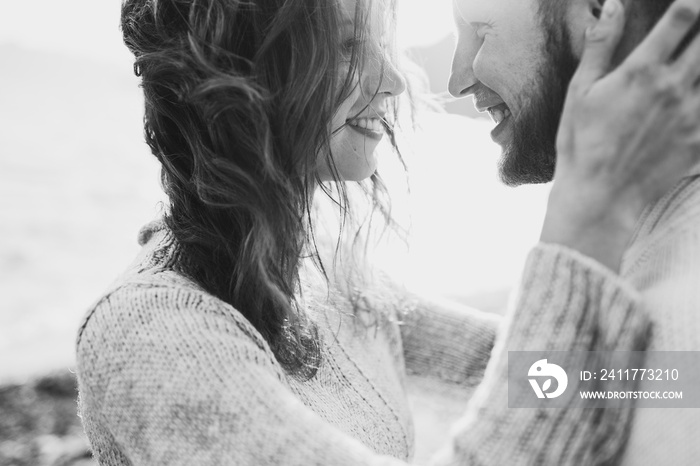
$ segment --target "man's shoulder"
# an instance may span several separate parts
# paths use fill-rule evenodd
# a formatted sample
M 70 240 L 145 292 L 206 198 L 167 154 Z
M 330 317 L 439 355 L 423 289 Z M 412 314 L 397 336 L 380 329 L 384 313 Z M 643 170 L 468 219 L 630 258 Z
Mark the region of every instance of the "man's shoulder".
M 693 219 L 697 219 L 700 214 L 700 175 L 685 178 L 672 189 L 659 201 L 648 209 L 646 214 L 639 226 L 637 236 L 641 239 L 648 236 L 661 235 L 677 228 L 690 227 L 700 227 Z
M 645 259 L 657 253 L 670 254 L 671 250 L 684 249 L 679 254 L 686 255 L 692 252 L 700 252 L 700 175 L 685 178 L 680 182 L 655 204 L 647 208 L 638 225 L 635 234 L 625 255 L 622 268 L 624 274 L 639 266 Z M 669 256 L 670 261 L 674 258 Z

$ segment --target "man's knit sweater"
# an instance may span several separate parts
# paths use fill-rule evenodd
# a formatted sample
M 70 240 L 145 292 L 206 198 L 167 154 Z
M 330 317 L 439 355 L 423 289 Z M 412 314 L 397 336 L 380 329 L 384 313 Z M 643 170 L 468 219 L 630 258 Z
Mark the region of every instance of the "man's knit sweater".
M 688 176 L 655 205 L 648 209 L 623 260 L 621 274 L 641 292 L 644 305 L 650 314 L 653 324 L 653 333 L 648 350 L 653 351 L 700 351 L 700 164 Z M 666 464 L 687 465 L 700 463 L 700 444 L 697 440 L 697 434 L 700 430 L 700 411 L 695 409 L 640 409 L 636 414 L 631 437 L 623 462 L 625 466 L 638 466 Z
M 599 464 L 620 458 L 634 410 L 564 409 L 508 409 L 507 350 L 637 350 L 642 348 L 649 329 L 648 315 L 638 306 L 638 293 L 595 261 L 560 246 L 540 244 L 530 253 L 518 291 L 494 345 L 498 320 L 476 312 L 439 307 L 380 282 L 362 290 L 362 306 L 354 312 L 348 298 L 334 288 L 329 289 L 310 272 L 305 274 L 304 309 L 319 326 L 322 342 L 322 364 L 313 379 L 301 381 L 283 371 L 263 338 L 236 309 L 208 293 L 178 271 L 179 248 L 171 233 L 161 225 L 143 234 L 144 248 L 132 266 L 86 315 L 78 334 L 77 353 L 81 416 L 96 458 L 104 465 L 401 465 L 410 460 L 413 449 L 412 423 L 404 391 L 407 373 L 469 389 L 481 382 L 477 393 L 455 429 L 448 447 L 434 459 L 439 464 L 489 465 L 542 464 Z

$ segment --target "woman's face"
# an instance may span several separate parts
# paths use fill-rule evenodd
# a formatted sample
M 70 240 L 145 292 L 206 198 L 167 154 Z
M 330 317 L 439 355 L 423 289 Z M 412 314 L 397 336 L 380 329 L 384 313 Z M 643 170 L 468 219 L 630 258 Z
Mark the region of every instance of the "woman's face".
M 388 100 L 402 93 L 405 89 L 405 81 L 389 58 L 383 43 L 388 31 L 384 31 L 387 3 L 383 0 L 374 0 L 371 4 L 371 11 L 365 12 L 369 18 L 367 34 L 363 38 L 367 41 L 362 44 L 355 44 L 355 15 L 358 0 L 339 0 L 343 14 L 341 29 L 345 55 L 348 60 L 341 65 L 342 83 L 349 72 L 349 62 L 353 45 L 365 50 L 360 55 L 359 69 L 352 78 L 349 93 L 339 106 L 332 120 L 332 137 L 330 143 L 332 160 L 340 180 L 347 181 L 358 181 L 368 178 L 376 171 L 377 163 L 375 152 L 379 143 L 385 135 L 385 128 L 382 121 L 388 119 Z M 331 181 L 335 179 L 327 154 L 318 154 L 318 176 L 323 181 Z

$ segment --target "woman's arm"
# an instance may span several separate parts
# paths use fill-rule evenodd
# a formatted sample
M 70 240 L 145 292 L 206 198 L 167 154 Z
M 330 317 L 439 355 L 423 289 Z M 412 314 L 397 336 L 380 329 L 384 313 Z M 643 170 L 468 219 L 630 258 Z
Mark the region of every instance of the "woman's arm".
M 499 326 L 502 320 L 500 316 L 485 313 L 454 303 L 411 296 L 405 300 L 406 306 L 398 310 L 406 370 L 409 376 L 424 378 L 443 383 L 463 387 L 472 387 L 480 383 L 489 360 Z

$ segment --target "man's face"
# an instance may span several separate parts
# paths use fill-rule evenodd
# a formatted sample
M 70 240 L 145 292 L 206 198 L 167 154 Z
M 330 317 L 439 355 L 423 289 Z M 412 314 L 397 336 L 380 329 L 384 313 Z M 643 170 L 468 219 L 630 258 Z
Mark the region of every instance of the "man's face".
M 577 65 L 567 30 L 565 8 L 556 6 L 567 3 L 560 0 L 550 3 L 555 6 L 539 8 L 541 0 L 454 0 L 453 6 L 458 36 L 449 87 L 450 93 L 456 97 L 473 95 L 476 107 L 481 111 L 488 111 L 497 125 L 491 137 L 504 149 L 499 169 L 502 180 L 509 185 L 549 182 L 553 177 L 556 158 L 555 146 L 556 134 L 568 84 Z

